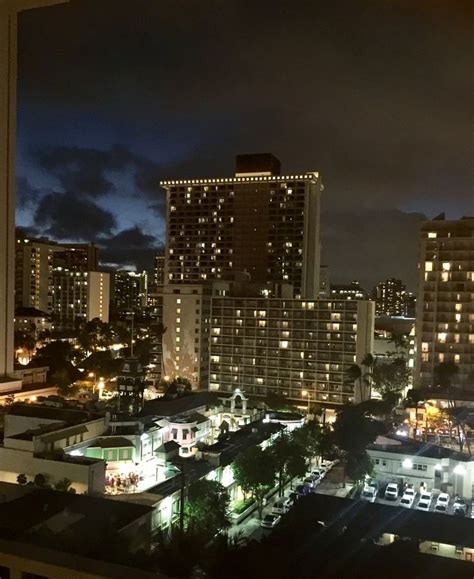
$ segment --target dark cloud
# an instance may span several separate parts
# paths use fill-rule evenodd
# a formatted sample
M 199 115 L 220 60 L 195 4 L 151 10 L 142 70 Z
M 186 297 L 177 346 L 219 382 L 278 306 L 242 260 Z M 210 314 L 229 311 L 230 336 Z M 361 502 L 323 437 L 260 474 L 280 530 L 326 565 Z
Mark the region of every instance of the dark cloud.
M 107 149 L 103 150 L 92 148 L 71 147 L 63 146 L 37 149 L 32 152 L 33 158 L 44 171 L 57 178 L 64 191 L 77 195 L 83 195 L 94 198 L 116 192 L 116 187 L 110 176 L 111 172 L 132 172 L 133 180 L 138 191 L 146 197 L 155 198 L 161 194 L 159 187 L 160 176 L 163 170 L 160 165 L 143 156 L 135 154 L 128 147 L 116 144 Z
M 41 190 L 37 188 L 33 187 L 27 178 L 22 176 L 17 176 L 16 181 L 16 202 L 18 207 L 22 209 L 30 208 L 35 206 L 39 200 L 41 196 Z
M 37 228 L 42 229 L 43 233 L 59 240 L 75 240 L 94 241 L 98 236 L 110 234 L 116 225 L 114 215 L 109 211 L 105 210 L 86 198 L 69 193 L 59 193 L 53 192 L 46 195 L 40 202 L 34 214 L 34 223 Z
M 137 226 L 121 231 L 115 235 L 107 238 L 102 238 L 98 242 L 101 247 L 100 257 L 101 262 L 115 264 L 122 266 L 134 266 L 139 270 L 151 268 L 153 264 L 153 258 L 162 247 L 158 239 L 151 235 L 145 233 Z

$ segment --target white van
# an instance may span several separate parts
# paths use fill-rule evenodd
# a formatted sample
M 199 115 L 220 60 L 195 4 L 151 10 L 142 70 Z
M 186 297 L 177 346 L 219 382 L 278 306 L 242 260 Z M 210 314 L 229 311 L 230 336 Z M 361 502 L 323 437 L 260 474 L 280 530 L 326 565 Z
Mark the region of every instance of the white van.
M 272 514 L 285 514 L 289 510 L 291 505 L 291 501 L 286 497 L 281 497 L 281 498 L 277 500 L 272 509 Z

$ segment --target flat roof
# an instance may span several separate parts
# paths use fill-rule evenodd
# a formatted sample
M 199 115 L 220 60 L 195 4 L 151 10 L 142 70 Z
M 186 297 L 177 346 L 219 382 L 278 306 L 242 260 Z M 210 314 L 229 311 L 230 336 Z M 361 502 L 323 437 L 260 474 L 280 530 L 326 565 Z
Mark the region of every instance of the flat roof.
M 19 416 L 52 420 L 60 422 L 77 423 L 89 420 L 97 419 L 103 417 L 103 413 L 90 412 L 80 409 L 49 406 L 41 404 L 27 403 L 14 403 L 9 409 L 7 415 Z
M 18 538 L 33 528 L 45 523 L 53 517 L 64 511 L 76 514 L 83 515 L 78 523 L 74 523 L 68 528 L 75 531 L 76 535 L 82 535 L 105 527 L 119 530 L 136 520 L 151 512 L 151 508 L 133 503 L 121 503 L 104 498 L 66 492 L 60 492 L 49 489 L 36 489 L 28 494 L 5 503 L 0 503 L 0 536 L 7 538 Z
M 180 414 L 192 411 L 203 406 L 210 406 L 212 407 L 221 406 L 222 403 L 216 394 L 208 392 L 198 392 L 185 395 L 174 399 L 168 400 L 162 398 L 146 401 L 142 410 L 139 416 L 152 416 L 152 415 L 168 417 L 176 416 Z
M 436 459 L 450 458 L 459 461 L 468 462 L 474 460 L 474 458 L 465 453 L 460 452 L 452 449 L 427 442 L 418 441 L 404 437 L 400 437 L 391 435 L 393 436 L 386 436 L 378 437 L 375 443 L 368 445 L 367 449 L 369 450 L 387 453 L 415 455 L 421 457 Z M 383 444 L 382 440 L 388 440 Z
M 180 180 L 168 180 L 160 181 L 160 186 L 164 188 L 179 185 L 198 185 L 203 184 L 207 185 L 212 184 L 234 184 L 254 182 L 265 182 L 307 180 L 314 180 L 319 179 L 319 172 L 308 172 L 303 174 L 277 175 L 270 175 L 238 176 L 223 178 L 188 179 Z
M 82 556 L 77 554 L 69 553 L 24 542 L 15 541 L 0 539 L 0 553 L 7 555 L 18 557 L 25 562 L 29 560 L 40 562 L 57 567 L 74 571 L 87 573 L 94 577 L 108 579 L 166 579 L 167 576 L 155 571 L 151 572 L 118 564 Z
M 429 541 L 474 548 L 474 519 L 463 517 L 449 516 L 432 512 L 420 512 L 416 510 L 365 501 L 312 493 L 301 502 L 297 509 L 293 509 L 290 515 L 296 519 L 304 513 L 307 517 L 314 513 L 315 521 L 322 520 L 326 526 L 335 524 L 356 528 L 361 538 L 376 539 L 384 533 L 391 533 L 397 535 L 401 538 L 411 538 L 423 541 Z

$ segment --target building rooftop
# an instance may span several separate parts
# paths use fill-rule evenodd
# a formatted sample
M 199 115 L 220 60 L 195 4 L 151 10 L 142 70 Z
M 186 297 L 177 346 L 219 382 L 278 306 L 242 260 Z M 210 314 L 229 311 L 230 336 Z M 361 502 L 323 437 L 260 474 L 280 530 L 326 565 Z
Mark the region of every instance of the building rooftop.
M 0 552 L 9 556 L 17 557 L 24 562 L 28 560 L 39 562 L 54 566 L 59 575 L 65 577 L 69 570 L 76 574 L 81 572 L 97 578 L 112 579 L 160 579 L 166 579 L 165 575 L 154 572 L 149 572 L 133 567 L 133 568 L 114 563 L 93 559 L 76 554 L 66 553 L 54 549 L 17 541 L 11 541 L 0 539 Z
M 183 396 L 179 398 L 168 400 L 162 398 L 146 401 L 143 409 L 140 414 L 142 416 L 149 416 L 153 415 L 158 416 L 170 417 L 195 410 L 204 406 L 209 407 L 219 407 L 221 403 L 217 395 L 209 392 L 198 392 Z
M 95 440 L 93 444 L 90 445 L 90 447 L 111 448 L 115 448 L 134 447 L 135 445 L 128 439 L 124 437 L 120 436 L 108 436 L 106 437 L 101 437 Z
M 220 184 L 233 183 L 264 182 L 307 180 L 312 181 L 319 179 L 319 172 L 309 172 L 304 174 L 276 175 L 271 175 L 237 176 L 226 178 L 189 179 L 183 180 L 168 180 L 160 181 L 160 186 L 164 188 L 180 185 Z
M 386 452 L 390 452 L 400 454 L 417 455 L 415 456 L 437 459 L 450 458 L 456 460 L 465 462 L 474 460 L 474 458 L 465 453 L 461 453 L 452 449 L 427 442 L 418 441 L 404 437 L 400 437 L 391 435 L 378 437 L 375 443 L 369 445 L 367 450 Z
M 419 512 L 413 509 L 408 509 L 364 501 L 355 500 L 313 493 L 305 499 L 301 506 L 307 517 L 314 513 L 315 521 L 323 521 L 327 527 L 334 522 L 339 525 L 355 527 L 361 538 L 376 539 L 383 533 L 391 533 L 397 535 L 401 538 L 411 538 L 423 541 L 430 541 L 474 548 L 474 520 L 466 517 L 458 517 L 429 512 Z M 297 519 L 302 513 L 295 509 L 293 516 Z
M 99 529 L 118 531 L 138 519 L 151 512 L 149 507 L 126 502 L 122 503 L 103 498 L 56 491 L 48 489 L 37 489 L 19 498 L 0 504 L 0 537 L 9 539 L 26 537 L 34 528 L 43 527 L 49 527 L 52 532 L 62 532 L 66 527 L 69 534 L 87 536 L 88 532 L 96 534 Z M 58 526 L 58 517 L 61 513 L 63 520 Z
M 9 408 L 8 413 L 10 415 L 37 418 L 49 420 L 54 420 L 60 422 L 65 422 L 69 424 L 76 424 L 82 422 L 99 418 L 104 414 L 90 412 L 78 409 L 70 408 L 61 408 L 39 404 L 29 404 L 16 403 Z
M 50 320 L 50 315 L 46 312 L 37 309 L 33 307 L 19 307 L 15 309 L 15 317 L 32 317 L 36 318 L 40 317 Z

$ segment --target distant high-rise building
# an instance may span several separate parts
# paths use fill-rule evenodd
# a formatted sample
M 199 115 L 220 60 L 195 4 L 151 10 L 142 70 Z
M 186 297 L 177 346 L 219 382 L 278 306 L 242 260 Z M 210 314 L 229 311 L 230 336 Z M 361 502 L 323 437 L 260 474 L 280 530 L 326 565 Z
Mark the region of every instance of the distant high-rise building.
M 320 290 L 319 295 L 321 298 L 330 297 L 330 276 L 329 267 L 326 265 L 321 265 L 320 270 Z
M 121 313 L 135 312 L 139 312 L 144 310 L 147 304 L 147 284 L 148 276 L 146 272 L 118 271 L 113 274 L 113 284 L 111 302 L 112 300 L 116 310 Z
M 183 376 L 189 379 L 195 388 L 208 388 L 209 349 L 210 316 L 212 288 L 210 284 L 187 284 L 177 285 L 166 284 L 163 288 L 163 324 L 166 329 L 163 338 L 162 362 L 164 370 L 164 377 L 172 378 L 178 376 Z
M 357 280 L 353 280 L 350 284 L 331 284 L 330 297 L 336 299 L 359 300 L 368 300 L 368 295 Z
M 79 271 L 98 271 L 98 247 L 92 243 L 61 243 L 61 250 L 56 252 L 54 256 L 54 265 L 70 270 Z
M 207 281 L 245 279 L 254 282 L 288 283 L 294 287 L 296 297 L 315 299 L 319 294 L 320 250 L 320 198 L 322 186 L 318 172 L 288 175 L 279 175 L 279 161 L 271 155 L 238 155 L 235 177 L 164 181 L 160 183 L 167 193 L 167 222 L 166 284 L 198 284 Z
M 157 286 L 161 286 L 164 284 L 165 276 L 165 254 L 157 254 L 154 259 L 154 284 Z
M 406 301 L 406 316 L 410 318 L 415 318 L 416 316 L 416 300 L 417 302 L 416 296 L 417 295 L 412 292 L 407 292 Z
M 394 278 L 390 278 L 379 283 L 374 289 L 374 296 L 376 307 L 376 315 L 397 316 L 405 316 L 407 312 L 407 296 L 406 287 L 401 280 Z
M 21 230 L 17 230 L 15 258 L 15 308 L 35 308 L 44 312 L 50 313 L 52 309 L 53 260 L 54 253 L 60 250 L 61 246 L 47 239 L 35 239 L 27 237 Z
M 53 271 L 53 291 L 52 298 L 54 327 L 60 331 L 75 329 L 82 324 L 95 318 L 99 318 L 102 322 L 109 322 L 110 273 L 95 271 L 79 271 L 64 269 L 56 266 Z
M 415 387 L 425 387 L 434 385 L 437 378 L 436 369 L 441 362 L 453 362 L 459 371 L 452 377 L 452 386 L 474 391 L 474 217 L 466 217 L 459 220 L 446 220 L 443 213 L 436 218 L 423 224 L 421 230 L 421 247 L 419 269 L 419 283 L 417 305 L 416 330 L 417 351 L 416 356 Z

